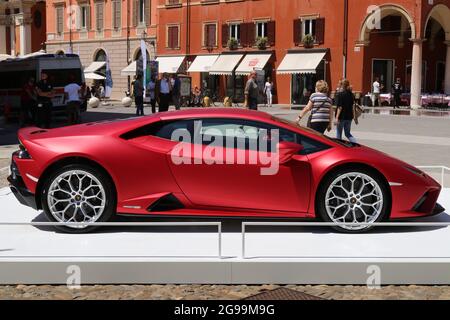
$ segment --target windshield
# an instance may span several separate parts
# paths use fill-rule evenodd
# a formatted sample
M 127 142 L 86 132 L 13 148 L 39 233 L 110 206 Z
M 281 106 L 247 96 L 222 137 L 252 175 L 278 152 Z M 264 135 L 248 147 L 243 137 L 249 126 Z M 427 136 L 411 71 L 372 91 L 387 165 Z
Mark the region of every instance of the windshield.
M 300 128 L 305 131 L 306 131 L 311 134 L 325 139 L 334 143 L 336 143 L 349 148 L 357 146 L 357 144 L 354 144 L 350 142 L 328 137 L 328 136 L 321 134 L 316 131 L 306 127 L 300 125 L 296 122 L 292 121 L 282 118 L 276 116 L 272 116 L 273 120 L 285 124 L 295 127 Z

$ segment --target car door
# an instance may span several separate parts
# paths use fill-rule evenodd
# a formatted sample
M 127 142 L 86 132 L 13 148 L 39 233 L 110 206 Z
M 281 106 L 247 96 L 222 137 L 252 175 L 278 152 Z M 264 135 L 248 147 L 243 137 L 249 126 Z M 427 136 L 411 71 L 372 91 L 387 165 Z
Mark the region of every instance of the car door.
M 255 140 L 261 132 L 276 129 L 280 129 L 280 138 L 286 140 L 296 140 L 295 133 L 279 128 L 273 128 L 268 124 L 237 119 L 212 119 L 206 118 L 193 120 L 193 139 L 189 142 L 182 142 L 182 147 L 192 152 L 185 152 L 182 156 L 168 157 L 171 169 L 176 180 L 182 190 L 192 203 L 200 206 L 204 206 L 250 210 L 262 210 L 286 212 L 307 212 L 309 203 L 311 171 L 307 156 L 299 154 L 290 162 L 280 165 L 274 174 L 263 174 L 263 169 L 268 169 L 267 159 L 273 152 L 262 147 L 263 143 L 254 145 Z M 268 134 L 265 141 L 270 144 L 272 138 Z M 223 141 L 212 148 L 211 142 Z

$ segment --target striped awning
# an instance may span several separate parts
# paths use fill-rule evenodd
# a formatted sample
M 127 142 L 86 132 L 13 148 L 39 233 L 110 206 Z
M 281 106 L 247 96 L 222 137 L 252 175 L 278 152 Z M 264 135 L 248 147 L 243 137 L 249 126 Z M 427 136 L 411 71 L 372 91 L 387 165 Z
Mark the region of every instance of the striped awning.
M 272 54 L 247 54 L 237 68 L 235 72 L 238 75 L 247 75 L 251 73 L 252 71 L 257 70 L 263 70 L 270 58 L 271 58 Z
M 223 54 L 219 56 L 219 57 L 211 68 L 209 72 L 214 75 L 231 75 L 236 68 L 238 64 L 242 59 L 244 56 L 244 54 Z
M 188 72 L 210 72 L 211 68 L 219 57 L 219 55 L 200 55 L 195 58 L 195 59 L 190 66 L 188 70 Z

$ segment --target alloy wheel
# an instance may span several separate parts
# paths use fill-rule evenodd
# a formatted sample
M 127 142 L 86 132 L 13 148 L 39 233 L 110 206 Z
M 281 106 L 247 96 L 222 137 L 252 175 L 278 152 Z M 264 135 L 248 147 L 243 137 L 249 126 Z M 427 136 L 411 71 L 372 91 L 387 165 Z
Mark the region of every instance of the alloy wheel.
M 106 195 L 105 190 L 101 182 L 95 176 L 88 172 L 83 170 L 70 170 L 62 173 L 53 180 L 48 190 L 47 201 L 48 207 L 51 214 L 57 222 L 72 223 L 92 223 L 97 221 L 102 215 L 105 209 L 106 201 Z M 88 226 L 82 225 L 67 225 L 71 228 L 85 228 Z
M 383 209 L 384 199 L 383 193 L 377 181 L 368 175 L 358 172 L 351 172 L 339 176 L 331 183 L 327 190 L 325 198 L 325 206 L 327 214 L 332 222 L 339 223 L 341 228 L 351 231 L 356 231 L 370 228 L 367 224 L 375 223 L 382 213 Z

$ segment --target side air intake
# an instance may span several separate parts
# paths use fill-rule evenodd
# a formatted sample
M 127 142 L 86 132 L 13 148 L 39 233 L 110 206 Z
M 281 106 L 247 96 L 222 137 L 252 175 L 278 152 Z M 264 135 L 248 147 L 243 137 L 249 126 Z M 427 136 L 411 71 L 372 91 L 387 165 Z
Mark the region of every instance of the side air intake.
M 147 211 L 152 212 L 159 212 L 170 211 L 184 208 L 184 205 L 172 194 L 170 194 L 163 197 L 162 197 L 156 201 L 150 206 L 147 209 Z

